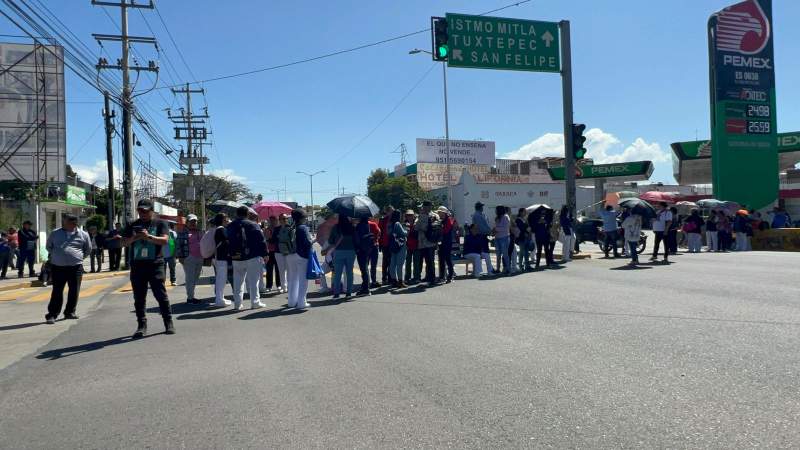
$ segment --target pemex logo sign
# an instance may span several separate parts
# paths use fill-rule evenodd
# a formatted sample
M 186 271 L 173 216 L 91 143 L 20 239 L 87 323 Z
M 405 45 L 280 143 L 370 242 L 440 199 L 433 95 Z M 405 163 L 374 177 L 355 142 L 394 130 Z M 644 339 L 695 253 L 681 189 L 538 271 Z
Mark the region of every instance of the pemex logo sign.
M 769 42 L 771 30 L 769 20 L 757 0 L 749 0 L 726 8 L 718 13 L 717 30 L 717 51 L 734 52 L 746 55 L 754 55 L 762 52 Z

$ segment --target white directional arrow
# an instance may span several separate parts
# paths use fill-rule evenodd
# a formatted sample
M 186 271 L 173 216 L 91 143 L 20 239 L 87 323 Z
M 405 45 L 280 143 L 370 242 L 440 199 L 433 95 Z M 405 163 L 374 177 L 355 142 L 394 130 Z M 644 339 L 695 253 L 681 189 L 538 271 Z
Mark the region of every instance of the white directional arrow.
M 554 37 L 549 31 L 546 31 L 541 37 L 541 38 L 545 43 L 546 47 L 551 47 L 551 44 L 555 38 Z
M 453 59 L 459 61 L 463 61 L 462 49 L 453 49 L 452 55 Z

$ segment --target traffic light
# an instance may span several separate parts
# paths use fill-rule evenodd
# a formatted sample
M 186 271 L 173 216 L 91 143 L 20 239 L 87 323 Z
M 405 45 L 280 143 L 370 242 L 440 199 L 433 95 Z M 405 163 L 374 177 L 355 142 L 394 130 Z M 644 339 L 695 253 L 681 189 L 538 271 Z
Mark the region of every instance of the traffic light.
M 587 126 L 583 124 L 573 124 L 572 126 L 573 146 L 572 150 L 574 159 L 576 161 L 584 158 L 587 152 L 587 150 L 584 146 L 586 138 L 583 134 Z
M 449 47 L 448 42 L 449 38 L 448 33 L 448 24 L 446 18 L 438 17 L 432 17 L 432 37 L 433 49 L 432 47 L 433 60 L 438 61 L 447 61 L 449 54 Z

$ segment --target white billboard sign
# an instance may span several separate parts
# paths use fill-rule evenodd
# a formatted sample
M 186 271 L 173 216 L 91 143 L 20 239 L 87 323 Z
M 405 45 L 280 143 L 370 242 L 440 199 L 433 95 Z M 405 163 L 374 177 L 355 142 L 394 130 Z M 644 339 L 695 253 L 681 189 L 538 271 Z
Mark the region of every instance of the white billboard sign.
M 66 156 L 63 51 L 61 47 L 24 44 L 0 43 L 0 180 L 20 180 L 28 182 L 64 182 L 66 178 Z
M 450 139 L 449 144 L 449 159 L 450 164 L 474 165 L 484 165 L 493 166 L 495 163 L 495 142 L 491 141 L 479 141 L 457 140 Z M 418 138 L 416 141 L 418 163 L 434 163 L 447 164 L 448 160 L 447 142 L 443 139 L 428 139 Z

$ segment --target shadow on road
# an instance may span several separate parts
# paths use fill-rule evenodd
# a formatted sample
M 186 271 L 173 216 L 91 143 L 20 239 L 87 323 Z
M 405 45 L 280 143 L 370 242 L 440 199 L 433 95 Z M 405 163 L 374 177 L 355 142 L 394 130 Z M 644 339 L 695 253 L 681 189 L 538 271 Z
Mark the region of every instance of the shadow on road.
M 643 270 L 650 269 L 654 268 L 652 266 L 644 265 L 638 265 L 634 266 L 628 265 L 623 265 L 625 266 L 621 266 L 608 269 L 611 270 L 623 271 L 632 270 Z
M 213 309 L 194 313 L 188 313 L 177 316 L 177 320 L 188 320 L 205 319 L 230 315 L 237 314 L 241 312 L 234 310 L 231 305 L 230 307 L 214 307 Z
M 183 314 L 195 312 L 203 310 L 208 306 L 208 303 L 195 304 L 191 304 L 183 302 L 181 303 L 171 304 L 171 309 L 173 314 Z M 154 306 L 156 307 L 151 307 L 146 310 L 149 313 L 160 313 L 158 306 Z
M 75 346 L 49 350 L 43 352 L 36 356 L 37 359 L 43 359 L 54 360 L 65 357 L 102 349 L 109 346 L 117 345 L 133 341 L 132 337 L 128 336 L 94 342 Z M 157 334 L 164 334 L 162 333 L 158 333 L 154 334 L 146 334 L 144 337 L 136 340 L 146 339 Z
M 290 309 L 287 307 L 282 307 L 282 308 L 266 310 L 260 310 L 257 312 L 244 316 L 237 318 L 241 320 L 264 319 L 290 315 L 303 314 L 305 310 Z
M 33 323 L 27 323 L 11 325 L 4 326 L 0 326 L 0 331 L 6 331 L 27 328 L 36 326 L 44 324 L 42 323 L 44 322 L 37 322 Z

